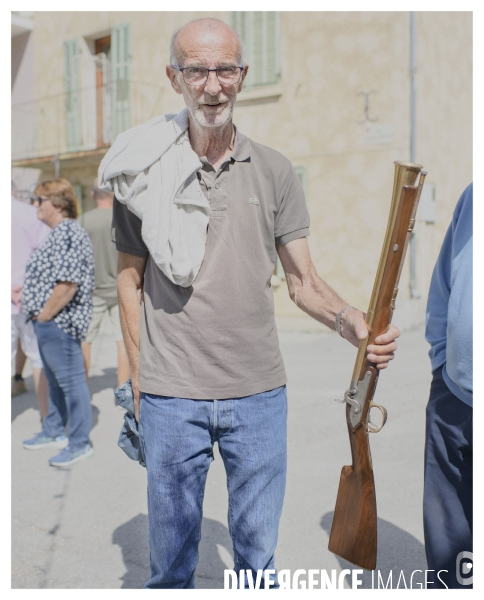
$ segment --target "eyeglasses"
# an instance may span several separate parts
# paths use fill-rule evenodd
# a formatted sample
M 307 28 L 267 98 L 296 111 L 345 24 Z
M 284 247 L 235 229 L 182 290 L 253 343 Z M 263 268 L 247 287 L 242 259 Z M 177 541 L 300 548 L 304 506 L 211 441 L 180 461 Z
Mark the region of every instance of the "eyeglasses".
M 226 85 L 239 83 L 244 66 L 227 66 L 214 69 L 210 69 L 199 67 L 188 67 L 182 68 L 171 65 L 176 69 L 182 72 L 183 78 L 187 84 L 196 86 L 205 84 L 208 78 L 210 72 L 215 72 L 219 82 Z

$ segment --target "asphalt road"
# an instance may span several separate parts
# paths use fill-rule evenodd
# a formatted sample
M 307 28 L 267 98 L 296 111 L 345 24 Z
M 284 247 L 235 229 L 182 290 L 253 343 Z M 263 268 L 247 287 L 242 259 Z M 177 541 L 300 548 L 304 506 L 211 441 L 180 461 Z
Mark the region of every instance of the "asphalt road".
M 55 451 L 25 451 L 20 443 L 39 430 L 39 416 L 34 395 L 30 392 L 12 399 L 12 588 L 100 588 L 104 589 L 141 588 L 149 576 L 149 552 L 147 534 L 146 477 L 144 469 L 126 457 L 116 444 L 124 413 L 115 407 L 112 388 L 115 384 L 115 348 L 108 322 L 104 322 L 101 336 L 94 343 L 89 384 L 92 393 L 93 427 L 91 437 L 95 452 L 93 457 L 64 471 L 49 467 L 47 460 Z M 342 465 L 351 463 L 343 406 L 333 401 L 341 398 L 350 381 L 356 350 L 334 334 L 282 331 L 279 337 L 288 375 L 289 419 L 288 425 L 289 457 L 287 488 L 276 556 L 276 568 L 294 571 L 298 569 L 340 570 L 353 567 L 326 550 Z M 422 583 L 426 565 L 423 541 L 422 507 L 425 410 L 431 375 L 423 329 L 402 334 L 396 360 L 380 378 L 375 401 L 384 405 L 389 413 L 388 422 L 381 432 L 370 437 L 377 493 L 379 546 L 377 568 L 386 584 L 391 571 L 393 588 L 402 571 L 408 588 L 413 573 L 413 588 Z M 223 588 L 223 570 L 232 568 L 231 543 L 227 527 L 227 495 L 222 461 L 217 452 L 207 480 L 199 564 L 196 572 L 198 588 Z M 363 588 L 372 586 L 371 573 L 362 575 Z M 31 376 L 26 383 L 32 389 Z

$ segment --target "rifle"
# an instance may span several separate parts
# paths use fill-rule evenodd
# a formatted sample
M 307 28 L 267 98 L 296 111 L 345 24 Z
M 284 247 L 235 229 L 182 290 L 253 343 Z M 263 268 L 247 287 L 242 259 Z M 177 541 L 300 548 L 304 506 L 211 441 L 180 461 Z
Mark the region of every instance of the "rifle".
M 391 320 L 398 291 L 398 284 L 410 236 L 414 226 L 417 207 L 426 174 L 418 164 L 396 161 L 392 200 L 385 238 L 365 323 L 369 331 L 368 337 L 360 342 L 350 387 L 345 393 L 342 403 L 346 402 L 346 417 L 352 457 L 352 466 L 343 466 L 341 476 L 328 548 L 333 553 L 364 569 L 371 570 L 376 568 L 377 544 L 377 517 L 375 488 L 368 433 L 376 433 L 381 430 L 387 420 L 387 412 L 385 408 L 372 402 L 378 380 L 379 372 L 375 364 L 368 361 L 366 349 L 369 344 L 373 344 L 376 337 L 385 331 Z M 381 425 L 377 426 L 370 419 L 371 408 L 380 409 L 382 417 Z M 420 171 L 418 186 L 414 184 Z

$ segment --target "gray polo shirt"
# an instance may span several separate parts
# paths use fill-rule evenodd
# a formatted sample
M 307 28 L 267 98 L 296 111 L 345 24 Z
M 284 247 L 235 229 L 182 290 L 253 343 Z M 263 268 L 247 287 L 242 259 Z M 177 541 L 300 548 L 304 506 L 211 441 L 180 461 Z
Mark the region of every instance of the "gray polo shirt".
M 216 171 L 205 159 L 201 159 L 203 166 L 199 173 L 200 184 L 211 205 L 204 260 L 198 275 L 191 287 L 185 288 L 173 284 L 156 265 L 141 237 L 141 220 L 115 199 L 112 228 L 113 240 L 118 251 L 147 258 L 140 326 L 140 391 L 151 394 L 196 399 L 224 399 L 248 396 L 284 385 L 287 381 L 275 324 L 273 294 L 270 283 L 277 256 L 276 247 L 309 234 L 309 217 L 302 188 L 290 161 L 276 151 L 254 142 L 236 130 L 233 153 Z

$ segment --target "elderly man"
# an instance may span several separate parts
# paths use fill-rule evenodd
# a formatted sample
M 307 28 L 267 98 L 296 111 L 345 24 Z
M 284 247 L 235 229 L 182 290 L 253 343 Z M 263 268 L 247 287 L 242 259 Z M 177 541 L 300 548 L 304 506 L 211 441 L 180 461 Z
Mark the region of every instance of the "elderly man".
M 283 503 L 286 469 L 286 377 L 277 339 L 270 282 L 278 252 L 286 274 L 290 296 L 300 308 L 330 328 L 335 328 L 354 345 L 367 336 L 363 313 L 347 305 L 316 273 L 308 251 L 309 219 L 301 186 L 290 162 L 277 152 L 250 140 L 232 125 L 233 107 L 249 67 L 243 63 L 241 43 L 235 32 L 217 19 L 200 19 L 186 24 L 172 38 L 170 62 L 165 71 L 175 92 L 182 95 L 187 108 L 178 115 L 166 115 L 121 135 L 100 166 L 100 186 L 116 191 L 113 215 L 113 233 L 118 252 L 118 289 L 121 321 L 130 363 L 141 442 L 147 469 L 151 576 L 146 588 L 193 588 L 201 526 L 204 486 L 216 441 L 226 469 L 229 498 L 229 526 L 236 570 L 273 570 L 279 520 Z M 399 331 L 393 325 L 368 348 L 370 359 L 383 369 L 393 357 Z M 278 588 L 275 576 L 270 584 Z

